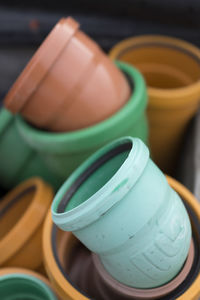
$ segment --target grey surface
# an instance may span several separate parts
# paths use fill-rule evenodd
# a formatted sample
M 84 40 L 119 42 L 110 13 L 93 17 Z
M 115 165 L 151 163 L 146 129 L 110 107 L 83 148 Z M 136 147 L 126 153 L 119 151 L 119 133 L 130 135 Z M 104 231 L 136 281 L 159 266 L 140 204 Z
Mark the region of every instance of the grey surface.
M 200 109 L 191 123 L 185 136 L 185 140 L 180 155 L 181 156 L 178 168 L 177 175 L 177 179 L 181 181 L 185 186 L 189 188 L 199 201 L 200 203 Z

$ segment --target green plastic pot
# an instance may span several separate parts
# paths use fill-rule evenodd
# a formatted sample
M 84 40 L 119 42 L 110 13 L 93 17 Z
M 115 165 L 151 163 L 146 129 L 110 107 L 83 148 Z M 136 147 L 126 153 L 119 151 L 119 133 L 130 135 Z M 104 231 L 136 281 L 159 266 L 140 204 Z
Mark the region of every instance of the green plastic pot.
M 126 74 L 133 88 L 131 98 L 124 107 L 111 117 L 93 126 L 80 130 L 64 133 L 56 133 L 46 132 L 33 127 L 20 117 L 18 117 L 17 122 L 18 128 L 25 141 L 40 154 L 44 161 L 60 181 L 62 183 L 72 172 L 76 168 L 88 157 L 99 148 L 110 141 L 122 136 L 127 135 L 139 137 L 145 142 L 147 142 L 148 136 L 148 128 L 145 110 L 147 103 L 147 94 L 145 82 L 141 74 L 131 66 L 124 63 L 118 62 L 117 64 L 122 71 Z
M 0 274 L 0 298 L 3 300 L 56 300 L 58 299 L 47 283 L 45 279 L 33 272 L 32 273 L 22 269 L 17 269 L 13 272 L 8 272 L 9 269 L 2 269 L 1 273 L 5 271 L 5 275 Z
M 59 187 L 60 182 L 58 182 L 56 177 L 51 173 L 47 166 L 45 166 L 43 162 L 35 150 L 30 147 L 19 134 L 16 124 L 16 118 L 10 112 L 3 108 L 0 111 L 0 185 L 4 188 L 9 189 L 15 186 L 24 180 L 32 176 L 41 176 L 45 180 L 50 183 L 55 187 Z
M 186 210 L 179 196 L 168 184 L 165 176 L 149 157 L 149 150 L 139 138 L 124 137 L 102 148 L 94 154 L 73 173 L 56 194 L 52 206 L 53 221 L 61 230 L 70 231 L 88 248 L 99 255 L 101 261 L 107 272 L 120 282 L 128 286 L 139 288 L 152 288 L 160 286 L 170 281 L 179 273 L 187 257 L 191 240 L 191 226 Z

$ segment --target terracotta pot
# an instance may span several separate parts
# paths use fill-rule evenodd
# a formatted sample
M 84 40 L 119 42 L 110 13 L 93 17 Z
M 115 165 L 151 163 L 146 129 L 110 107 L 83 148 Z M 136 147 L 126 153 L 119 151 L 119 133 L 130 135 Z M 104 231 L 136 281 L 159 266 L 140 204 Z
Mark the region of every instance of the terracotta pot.
M 4 268 L 0 270 L 0 291 L 1 299 L 27 299 L 32 300 L 36 299 L 41 300 L 54 300 L 58 299 L 51 288 L 49 281 L 45 278 L 37 273 L 26 269 L 18 268 Z
M 147 82 L 149 98 L 148 115 L 150 130 L 150 146 L 153 158 L 160 168 L 167 173 L 173 170 L 182 139 L 184 135 L 185 129 L 189 121 L 198 109 L 200 97 L 200 50 L 196 47 L 184 41 L 173 38 L 160 36 L 142 36 L 125 40 L 114 46 L 110 53 L 110 57 L 114 59 L 118 59 L 132 64 L 142 72 Z
M 122 136 L 127 135 L 139 137 L 145 142 L 147 143 L 148 135 L 148 127 L 145 112 L 147 102 L 146 87 L 143 78 L 140 73 L 129 65 L 119 62 L 117 64 L 122 71 L 127 74 L 133 87 L 133 90 L 130 98 L 126 105 L 119 111 L 111 117 L 104 121 L 88 128 L 67 133 L 53 133 L 42 131 L 31 126 L 18 116 L 17 120 L 17 124 L 20 134 L 29 145 L 38 152 L 44 162 L 59 181 L 61 186 L 63 182 L 71 173 L 82 162 L 96 150 L 108 142 Z
M 92 265 L 91 254 L 71 233 L 62 231 L 55 226 L 52 222 L 50 210 L 45 222 L 43 237 L 43 247 L 45 264 L 50 280 L 55 289 L 59 294 L 62 299 L 84 300 L 89 299 L 104 300 L 107 298 L 102 298 L 100 294 L 98 294 L 98 286 L 95 287 L 95 277 L 98 278 L 98 274 L 95 274 Z M 167 177 L 169 183 L 176 191 L 180 195 L 186 206 L 191 219 L 193 229 L 194 251 L 194 258 L 192 266 L 185 280 L 176 287 L 175 290 L 171 291 L 168 295 L 160 297 L 161 300 L 169 300 L 176 299 L 180 300 L 197 299 L 200 295 L 200 276 L 199 272 L 200 264 L 200 250 L 199 246 L 200 240 L 200 207 L 195 197 L 182 185 L 170 177 Z M 115 299 L 114 294 L 113 297 L 107 299 Z M 127 298 L 120 298 L 121 300 Z M 111 290 L 106 292 L 112 292 Z
M 6 189 L 12 188 L 24 180 L 29 178 L 33 176 L 40 176 L 46 181 L 52 184 L 55 188 L 59 187 L 60 183 L 50 170 L 44 163 L 37 152 L 28 145 L 26 141 L 21 137 L 17 128 L 16 122 L 16 118 L 10 112 L 3 108 L 0 111 L 0 185 Z
M 0 267 L 19 267 L 33 269 L 38 269 L 41 265 L 43 261 L 42 254 L 42 232 L 44 219 L 53 199 L 53 192 L 51 187 L 38 178 L 33 178 L 21 184 L 7 194 L 0 203 Z
M 129 98 L 130 92 L 130 88 L 127 81 L 123 75 L 97 45 L 97 44 L 79 29 L 79 24 L 71 18 L 61 19 L 45 40 L 15 83 L 6 97 L 5 102 L 6 107 L 14 113 L 21 113 L 26 119 L 36 126 L 53 131 L 65 131 L 74 130 L 90 126 L 107 118 L 120 109 L 126 102 Z

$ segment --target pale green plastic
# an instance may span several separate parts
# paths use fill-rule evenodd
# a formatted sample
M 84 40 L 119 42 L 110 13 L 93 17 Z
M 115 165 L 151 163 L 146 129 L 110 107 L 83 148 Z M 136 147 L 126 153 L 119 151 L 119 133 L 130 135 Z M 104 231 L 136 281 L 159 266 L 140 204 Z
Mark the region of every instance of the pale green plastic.
M 13 273 L 1 276 L 0 277 L 0 299 L 3 300 L 58 300 L 58 299 L 49 286 L 44 282 L 40 280 L 40 279 L 33 276 L 21 273 Z
M 126 285 L 138 288 L 151 288 L 160 286 L 168 282 L 179 273 L 188 254 L 191 238 L 191 225 L 185 208 L 179 196 L 168 184 L 165 176 L 150 158 L 148 149 L 140 139 L 128 137 L 124 137 L 102 148 L 92 156 L 75 171 L 63 185 L 56 195 L 52 205 L 53 221 L 62 229 L 66 231 L 72 231 L 79 240 L 92 251 L 98 254 L 106 270 L 116 279 Z M 77 179 L 86 170 L 111 150 L 126 144 L 130 145 L 130 149 L 116 155 L 105 162 L 90 174 L 74 193 L 71 188 L 72 197 L 63 209 L 64 212 L 59 213 L 61 200 L 66 198 L 68 190 Z

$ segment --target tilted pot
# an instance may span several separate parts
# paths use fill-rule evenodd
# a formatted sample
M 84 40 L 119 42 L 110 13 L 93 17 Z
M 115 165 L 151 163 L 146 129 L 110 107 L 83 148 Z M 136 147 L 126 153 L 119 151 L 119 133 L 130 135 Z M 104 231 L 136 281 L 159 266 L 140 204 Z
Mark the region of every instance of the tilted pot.
M 63 18 L 57 24 L 37 51 L 17 80 L 9 92 L 5 99 L 5 106 L 14 113 L 18 113 L 22 114 L 24 118 L 36 126 L 42 128 L 52 131 L 69 131 L 79 129 L 93 125 L 107 118 L 117 112 L 126 103 L 129 98 L 130 92 L 130 88 L 126 79 L 120 71 L 107 56 L 98 46 L 98 45 L 79 29 L 79 24 L 71 18 Z
M 90 251 L 86 248 L 69 232 L 65 232 L 59 229 L 52 221 L 51 213 L 49 210 L 45 223 L 43 237 L 44 262 L 51 282 L 55 289 L 63 300 L 85 300 L 90 299 L 101 300 L 105 300 L 106 298 L 101 299 L 101 295 L 104 291 L 104 298 L 106 293 L 112 293 L 113 290 L 104 284 L 101 294 L 98 294 L 102 285 L 96 287 L 94 281 L 95 277 L 100 279 L 96 273 L 92 264 L 92 259 Z M 180 281 L 176 288 L 169 293 L 159 298 L 161 300 L 189 300 L 187 299 L 197 300 L 200 296 L 200 273 L 199 275 L 200 264 L 200 206 L 197 200 L 188 189 L 174 179 L 167 176 L 167 179 L 170 185 L 179 195 L 183 201 L 187 209 L 192 226 L 192 231 L 194 250 L 194 255 L 191 268 L 185 272 L 186 263 L 181 271 L 170 283 L 171 287 L 176 281 L 176 285 L 178 276 Z M 138 290 L 133 289 L 132 300 L 137 290 L 137 296 L 136 299 L 138 299 L 138 293 L 145 290 Z M 185 280 L 180 280 L 180 275 L 183 271 L 186 276 Z M 126 293 L 124 293 L 124 297 L 119 298 L 125 300 Z M 113 300 L 116 295 L 117 289 L 114 295 L 112 294 Z M 165 285 L 160 289 L 165 290 Z M 150 293 L 149 300 L 153 297 Z M 128 286 L 126 291 L 131 290 Z M 191 254 L 191 247 L 188 259 Z M 147 294 L 145 299 L 148 299 Z M 157 288 L 154 291 L 161 288 Z
M 0 203 L 0 267 L 21 267 L 35 270 L 41 267 L 43 262 L 42 251 L 42 236 L 43 224 L 48 210 L 53 199 L 53 191 L 51 187 L 38 178 L 32 178 L 19 185 L 4 196 Z
M 31 126 L 20 117 L 17 118 L 17 124 L 20 134 L 24 139 L 42 158 L 44 162 L 59 181 L 61 185 L 76 167 L 99 148 L 108 142 L 122 136 L 127 135 L 135 136 L 140 138 L 147 143 L 148 139 L 148 128 L 145 111 L 147 103 L 146 85 L 143 78 L 137 70 L 126 64 L 118 62 L 117 65 L 128 77 L 132 88 L 132 92 L 129 101 L 119 111 L 109 118 L 102 122 L 90 127 L 72 132 L 62 133 L 54 133 L 40 130 Z
M 191 238 L 191 231 L 189 219 L 183 203 L 178 195 L 168 184 L 165 177 L 149 157 L 149 150 L 139 138 L 124 137 L 109 144 L 99 150 L 80 166 L 66 181 L 56 194 L 52 206 L 52 213 L 53 221 L 62 229 L 66 231 L 72 231 L 85 246 L 99 256 L 104 267 L 110 275 L 123 284 L 137 288 L 153 288 L 163 285 L 175 277 L 182 267 L 188 254 Z
M 111 59 L 119 59 L 125 62 L 130 63 L 141 71 L 145 78 L 148 86 L 149 103 L 147 112 L 149 121 L 150 131 L 150 145 L 152 156 L 155 161 L 161 169 L 167 173 L 172 172 L 175 167 L 177 158 L 186 127 L 189 121 L 198 109 L 200 100 L 200 50 L 190 43 L 174 38 L 159 36 L 146 35 L 127 39 L 114 46 L 110 53 Z

